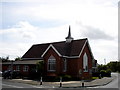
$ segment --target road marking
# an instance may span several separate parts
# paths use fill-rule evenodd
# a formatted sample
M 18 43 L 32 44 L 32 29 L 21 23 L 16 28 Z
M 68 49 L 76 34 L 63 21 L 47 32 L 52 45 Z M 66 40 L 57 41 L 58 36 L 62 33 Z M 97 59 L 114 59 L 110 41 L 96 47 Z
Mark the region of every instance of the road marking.
M 11 87 L 20 88 L 24 88 L 22 87 L 12 85 L 4 84 L 3 84 L 2 85 Z

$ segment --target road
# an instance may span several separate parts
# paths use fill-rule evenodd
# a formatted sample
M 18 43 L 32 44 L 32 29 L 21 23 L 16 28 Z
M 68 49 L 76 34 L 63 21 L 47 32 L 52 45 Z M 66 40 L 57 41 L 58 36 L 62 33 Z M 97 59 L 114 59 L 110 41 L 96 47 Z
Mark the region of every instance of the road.
M 33 85 L 28 84 L 20 83 L 15 82 L 15 83 L 12 82 L 7 80 L 3 80 L 2 83 L 2 88 L 40 88 L 40 87 Z
M 22 83 L 12 81 L 5 79 L 3 79 L 2 82 L 2 88 L 56 88 L 53 86 L 49 85 L 41 86 L 38 82 L 38 85 L 33 85 Z
M 112 73 L 112 77 L 113 76 L 117 77 L 117 78 L 113 80 L 113 81 L 106 85 L 102 86 L 94 87 L 97 88 L 118 88 L 118 79 L 120 78 L 118 78 L 120 75 L 120 73 L 118 77 L 118 73 Z M 119 84 L 119 86 L 120 86 L 120 85 Z
M 32 85 L 23 83 L 19 83 L 15 82 L 9 80 L 3 79 L 2 84 L 2 88 L 54 88 L 59 86 L 54 86 L 50 85 L 50 86 L 44 83 L 44 86 L 36 85 Z M 118 75 L 117 73 L 112 73 L 112 76 L 117 77 L 116 79 L 115 79 L 110 83 L 106 85 L 102 86 L 92 87 L 95 88 L 118 88 Z M 87 88 L 89 88 L 88 86 Z M 120 74 L 119 73 L 119 75 L 120 75 Z M 120 78 L 119 77 L 119 79 L 120 79 Z M 120 86 L 120 85 L 119 84 L 119 86 Z

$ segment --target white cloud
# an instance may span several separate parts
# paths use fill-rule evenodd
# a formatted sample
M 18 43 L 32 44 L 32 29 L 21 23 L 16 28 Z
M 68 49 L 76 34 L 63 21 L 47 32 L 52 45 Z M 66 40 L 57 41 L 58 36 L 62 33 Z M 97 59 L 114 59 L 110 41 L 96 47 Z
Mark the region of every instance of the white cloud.
M 114 37 L 111 36 L 107 34 L 102 30 L 101 30 L 98 28 L 97 28 L 90 26 L 86 26 L 82 25 L 80 26 L 84 28 L 82 31 L 82 35 L 94 40 L 96 39 L 99 40 L 97 39 L 110 40 L 114 40 Z
M 12 56 L 13 55 L 22 55 L 28 50 L 30 46 L 34 44 L 52 42 L 59 41 L 63 41 L 67 35 L 68 30 L 68 26 L 70 23 L 72 31 L 72 36 L 76 39 L 80 39 L 88 36 L 93 53 L 96 59 L 103 59 L 104 57 L 110 59 L 116 59 L 117 55 L 116 56 L 117 50 L 116 52 L 117 46 L 117 37 L 118 31 L 117 33 L 118 24 L 117 19 L 118 21 L 118 15 L 117 4 L 118 0 L 66 0 L 56 0 L 58 1 L 53 0 L 49 1 L 50 0 L 42 0 L 38 1 L 34 0 L 35 1 L 31 3 L 29 2 L 22 2 L 20 1 L 17 3 L 14 2 L 9 4 L 4 2 L 3 7 L 3 18 L 4 24 L 6 27 L 10 25 L 11 26 L 6 29 L 2 30 L 0 30 L 0 35 L 2 35 L 2 38 L 0 42 L 2 46 L 6 46 L 0 50 L 1 54 L 3 50 L 5 54 L 9 54 L 9 50 Z M 62 22 L 62 24 L 60 23 L 57 25 L 52 26 L 48 28 L 49 23 L 51 26 L 51 23 L 56 24 L 56 22 Z M 41 27 L 44 26 L 44 28 Z M 112 54 L 115 53 L 115 55 Z M 79 23 L 81 22 L 82 24 Z M 11 25 L 12 22 L 12 27 Z M 103 61 L 98 61 L 101 62 Z
M 2 42 L 1 43 L 1 47 L 4 47 L 0 49 L 0 54 L 3 56 L 7 56 L 9 55 L 11 59 L 12 59 L 18 56 L 21 56 L 34 44 L 46 43 L 51 42 L 64 41 L 66 36 L 67 36 L 68 32 L 68 25 L 64 25 L 59 27 L 49 28 L 44 28 L 36 27 L 30 24 L 29 22 L 25 21 L 20 21 L 19 23 L 10 29 L 4 30 L 0 30 L 0 34 L 3 34 L 3 32 L 5 36 L 8 36 L 10 42 L 9 42 L 5 40 Z M 107 39 L 102 40 L 103 38 L 101 40 L 95 39 L 88 37 L 90 43 L 91 49 L 92 47 L 93 54 L 95 57 L 95 59 L 98 59 L 98 63 L 103 63 L 104 59 L 105 57 L 108 63 L 109 60 L 116 60 L 117 54 L 117 42 L 113 39 L 108 41 Z M 80 34 L 85 32 L 86 31 L 82 30 L 80 32 L 80 27 L 77 27 L 77 25 L 72 25 L 74 26 L 71 26 L 72 33 L 72 37 L 74 37 L 76 39 L 80 39 L 85 36 L 82 34 Z M 92 29 L 88 27 L 87 27 L 87 31 L 90 30 L 92 30 L 96 32 L 98 31 L 95 31 L 93 27 Z M 86 28 L 84 25 L 84 27 L 80 26 L 83 28 Z M 91 34 L 91 32 L 87 32 L 89 34 Z M 101 32 L 102 35 L 103 34 L 105 32 Z M 96 33 L 95 35 L 96 37 L 97 39 Z M 79 36 L 82 35 L 84 36 Z M 11 42 L 12 40 L 12 44 Z M 114 56 L 113 54 L 114 52 Z
M 29 22 L 25 21 L 21 21 L 15 25 L 11 28 L 10 29 L 6 29 L 0 30 L 0 37 L 1 35 L 3 39 L 0 42 L 0 47 L 3 47 L 1 48 L 0 49 L 0 55 L 3 56 L 7 56 L 9 55 L 11 59 L 12 59 L 20 55 L 21 56 L 34 44 L 44 43 L 51 42 L 60 41 L 64 40 L 64 39 L 67 34 L 68 28 L 64 31 L 66 27 L 64 26 L 57 27 L 53 28 L 45 29 L 47 28 L 39 28 L 32 25 Z

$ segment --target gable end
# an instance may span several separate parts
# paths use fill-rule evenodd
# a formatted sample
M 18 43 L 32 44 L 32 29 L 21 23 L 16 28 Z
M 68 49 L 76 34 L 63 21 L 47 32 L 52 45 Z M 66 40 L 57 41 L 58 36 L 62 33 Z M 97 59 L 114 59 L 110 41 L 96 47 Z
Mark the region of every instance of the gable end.
M 41 56 L 42 57 L 45 55 L 50 48 L 54 48 L 52 49 L 60 56 L 62 56 L 51 43 L 46 50 L 45 50 Z

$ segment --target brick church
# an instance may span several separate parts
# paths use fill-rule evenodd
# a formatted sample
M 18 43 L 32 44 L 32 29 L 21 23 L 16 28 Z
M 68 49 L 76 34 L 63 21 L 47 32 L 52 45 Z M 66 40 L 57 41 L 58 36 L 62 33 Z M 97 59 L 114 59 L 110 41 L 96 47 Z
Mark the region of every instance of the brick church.
M 64 74 L 69 75 L 73 77 L 81 78 L 83 77 L 87 79 L 92 77 L 92 73 L 96 67 L 96 60 L 95 60 L 93 55 L 87 38 L 75 40 L 73 38 L 71 35 L 71 30 L 69 25 L 69 30 L 68 35 L 65 39 L 67 40 L 65 41 L 49 43 L 39 44 L 34 45 L 22 56 L 22 60 L 21 61 L 17 61 L 13 62 L 13 69 L 18 70 L 22 73 L 28 75 L 30 70 L 33 68 L 37 67 L 35 66 L 38 61 L 43 60 L 44 62 L 44 76 L 56 76 L 54 77 L 61 75 L 59 74 Z M 8 62 L 4 63 L 3 64 L 3 69 L 8 69 L 8 65 L 10 65 L 10 63 Z

